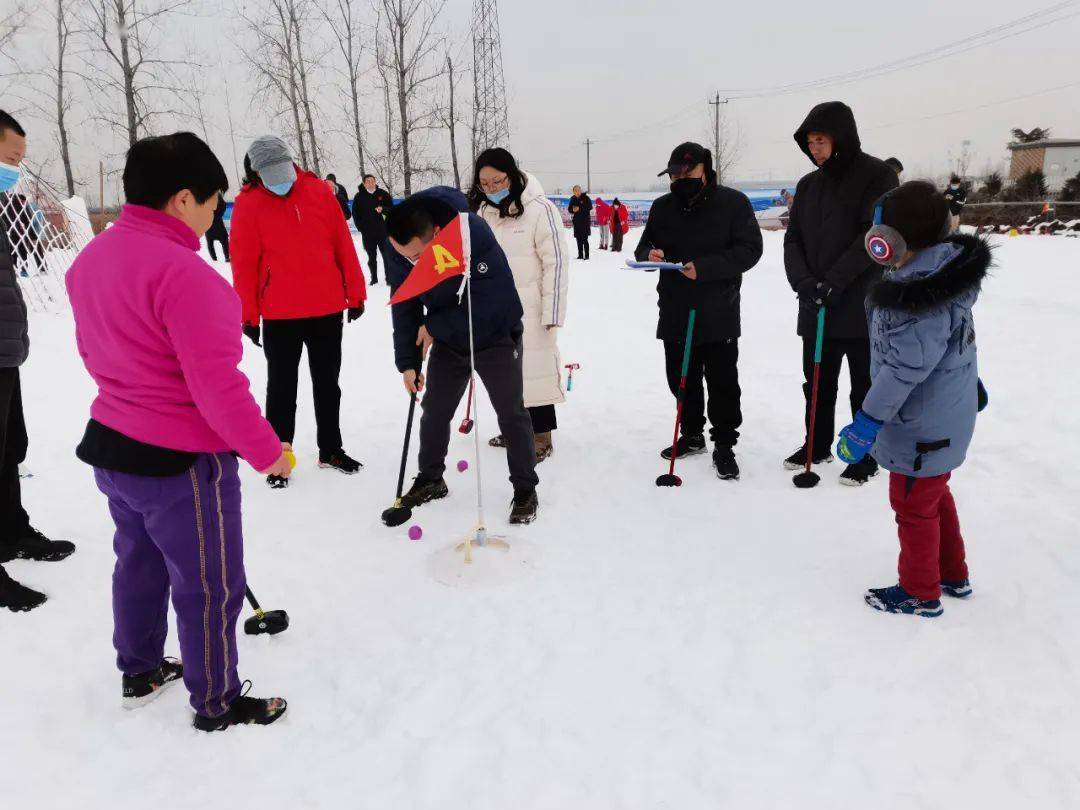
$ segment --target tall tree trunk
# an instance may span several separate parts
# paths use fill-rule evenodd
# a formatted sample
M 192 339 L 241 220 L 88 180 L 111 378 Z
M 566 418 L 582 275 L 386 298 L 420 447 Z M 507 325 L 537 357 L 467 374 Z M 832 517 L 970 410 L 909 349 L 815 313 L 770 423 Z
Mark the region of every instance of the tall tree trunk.
M 302 41 L 300 21 L 296 13 L 296 5 L 295 0 L 289 0 L 289 14 L 293 26 L 296 49 L 296 64 L 301 87 L 301 101 L 304 111 L 307 128 L 308 140 L 311 151 L 312 166 L 316 175 L 321 176 L 321 172 L 318 149 L 308 88 L 307 71 L 302 52 Z
M 123 76 L 129 146 L 133 146 L 139 138 L 139 125 L 134 82 L 135 74 L 131 64 L 128 24 L 123 0 L 114 0 L 114 5 L 117 15 L 117 24 L 119 33 L 122 71 Z
M 304 132 L 301 122 L 296 73 L 292 44 L 293 33 L 291 22 L 287 20 L 281 5 L 279 1 L 275 5 L 284 38 L 284 46 L 288 78 L 288 98 L 292 114 L 294 127 L 297 139 L 301 168 L 307 170 L 309 163 L 305 143 Z
M 449 80 L 449 115 L 448 124 L 450 140 L 450 147 L 455 187 L 461 189 L 461 182 L 458 158 L 456 146 L 455 117 L 455 83 L 451 56 L 447 54 L 446 61 Z
M 410 160 L 409 141 L 410 130 L 409 123 L 407 85 L 408 78 L 404 63 L 405 45 L 405 31 L 402 24 L 398 29 L 398 56 L 395 67 L 395 73 L 397 80 L 397 91 L 403 174 L 403 184 L 405 196 L 409 196 L 411 192 L 412 169 Z
M 66 185 L 69 197 L 73 197 L 75 193 L 75 188 L 65 116 L 64 73 L 64 59 L 67 45 L 66 28 L 66 21 L 63 6 L 63 0 L 57 0 L 56 8 L 57 30 L 57 61 L 56 84 L 57 122 L 61 156 L 64 168 Z
M 393 165 L 393 146 L 392 142 L 393 134 L 393 113 L 390 98 L 390 93 L 389 82 L 384 79 L 383 87 L 384 91 L 384 110 L 386 125 L 386 165 L 384 181 L 386 182 L 388 192 L 392 197 L 394 192 L 393 186 L 394 184 Z

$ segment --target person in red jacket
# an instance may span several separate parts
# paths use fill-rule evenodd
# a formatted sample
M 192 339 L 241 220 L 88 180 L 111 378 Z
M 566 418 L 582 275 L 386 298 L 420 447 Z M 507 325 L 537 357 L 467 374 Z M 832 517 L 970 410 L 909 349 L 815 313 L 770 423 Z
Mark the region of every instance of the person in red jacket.
M 290 451 L 294 436 L 299 361 L 306 346 L 314 396 L 320 466 L 354 475 L 362 466 L 342 450 L 339 376 L 342 357 L 343 312 L 347 310 L 349 323 L 363 315 L 366 290 L 354 244 L 336 198 L 325 181 L 295 166 L 288 144 L 276 136 L 261 136 L 252 143 L 244 159 L 245 183 L 234 204 L 230 242 L 234 287 L 242 302 L 243 333 L 264 350 L 268 366 L 266 417 Z M 266 482 L 273 488 L 286 488 L 289 478 L 270 475 Z
M 600 243 L 599 248 L 606 251 L 609 247 L 609 227 L 611 219 L 611 205 L 606 203 L 599 196 L 595 202 L 595 214 L 600 233 Z
M 611 248 L 612 252 L 621 252 L 623 244 L 623 238 L 629 229 L 629 212 L 619 199 L 615 197 L 610 208 L 608 227 L 604 230 L 609 230 L 612 235 Z

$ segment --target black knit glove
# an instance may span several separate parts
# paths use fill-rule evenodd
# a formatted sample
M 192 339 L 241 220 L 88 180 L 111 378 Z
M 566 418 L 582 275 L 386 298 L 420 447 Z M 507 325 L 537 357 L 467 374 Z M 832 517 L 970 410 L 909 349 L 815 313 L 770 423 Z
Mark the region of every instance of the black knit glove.
M 260 326 L 256 325 L 244 324 L 242 330 L 244 335 L 248 337 L 252 341 L 254 345 L 258 346 L 262 345 L 260 341 L 261 331 Z
M 360 318 L 365 313 L 365 308 L 362 303 L 358 306 L 347 310 L 347 320 L 349 324 Z

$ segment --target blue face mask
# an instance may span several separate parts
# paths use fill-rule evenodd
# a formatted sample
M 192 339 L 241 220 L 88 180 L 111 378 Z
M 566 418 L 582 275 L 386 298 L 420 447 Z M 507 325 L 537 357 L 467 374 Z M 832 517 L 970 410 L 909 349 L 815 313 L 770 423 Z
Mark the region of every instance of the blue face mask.
M 7 192 L 13 189 L 20 179 L 21 171 L 19 167 L 9 165 L 4 163 L 0 163 L 0 192 Z
M 486 193 L 485 195 L 491 203 L 498 205 L 502 203 L 510 194 L 510 189 L 508 188 L 492 193 Z
M 282 183 L 266 185 L 266 188 L 275 195 L 283 197 L 289 193 L 294 184 L 294 181 L 290 181 Z

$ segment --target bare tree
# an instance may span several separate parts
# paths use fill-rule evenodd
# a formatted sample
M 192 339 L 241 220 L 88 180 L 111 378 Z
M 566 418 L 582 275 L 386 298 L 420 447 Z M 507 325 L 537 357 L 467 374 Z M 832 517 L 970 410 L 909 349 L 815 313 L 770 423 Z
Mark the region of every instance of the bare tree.
M 103 103 L 97 113 L 99 120 L 124 132 L 130 145 L 150 132 L 153 118 L 165 114 L 184 115 L 172 106 L 184 91 L 175 74 L 176 68 L 184 63 L 180 60 L 164 58 L 167 26 L 170 19 L 190 7 L 191 0 L 90 0 L 85 3 L 85 28 L 89 37 L 88 64 L 83 76 L 93 86 L 107 94 L 119 94 L 123 100 L 123 116 L 117 119 L 109 102 Z M 93 64 L 99 58 L 103 64 Z
M 67 117 L 71 107 L 71 99 L 66 93 L 66 84 L 65 61 L 72 35 L 71 22 L 69 15 L 70 9 L 65 7 L 64 0 L 56 0 L 54 8 L 54 20 L 56 36 L 56 44 L 55 61 L 52 66 L 55 107 L 55 120 L 57 128 L 58 145 L 64 169 L 67 192 L 70 198 L 75 195 L 75 186 L 67 124 Z
M 363 27 L 355 11 L 353 0 L 322 0 L 319 10 L 336 41 L 344 63 L 344 76 L 346 80 L 346 93 L 351 105 L 351 121 L 357 153 L 358 163 L 361 175 L 366 174 L 365 153 L 365 138 L 360 116 L 360 78 L 362 74 L 362 58 L 364 50 L 362 38 Z
M 437 114 L 442 125 L 447 128 L 449 135 L 449 143 L 455 188 L 461 188 L 461 180 L 456 139 L 456 127 L 457 123 L 455 97 L 456 81 L 457 77 L 451 56 L 448 52 L 445 57 L 446 73 L 448 81 L 448 95 L 447 104 L 438 108 Z
M 379 179 L 390 194 L 394 194 L 395 166 L 397 162 L 398 146 L 394 139 L 394 112 L 391 100 L 391 80 L 384 46 L 377 35 L 375 42 L 375 67 L 379 74 L 382 93 L 385 133 L 385 141 L 383 153 L 379 156 L 371 155 L 372 161 L 376 164 Z
M 377 38 L 385 36 L 386 50 L 379 53 L 384 60 L 380 66 L 381 72 L 393 86 L 396 97 L 404 194 L 412 194 L 412 177 L 424 169 L 416 164 L 415 137 L 419 131 L 432 128 L 435 121 L 434 109 L 422 97 L 430 84 L 442 75 L 442 65 L 432 59 L 442 44 L 442 37 L 434 30 L 447 0 L 375 0 L 378 16 Z
M 19 1 L 15 6 L 0 16 L 0 53 L 8 54 L 7 48 L 27 21 L 28 13 L 25 3 Z

